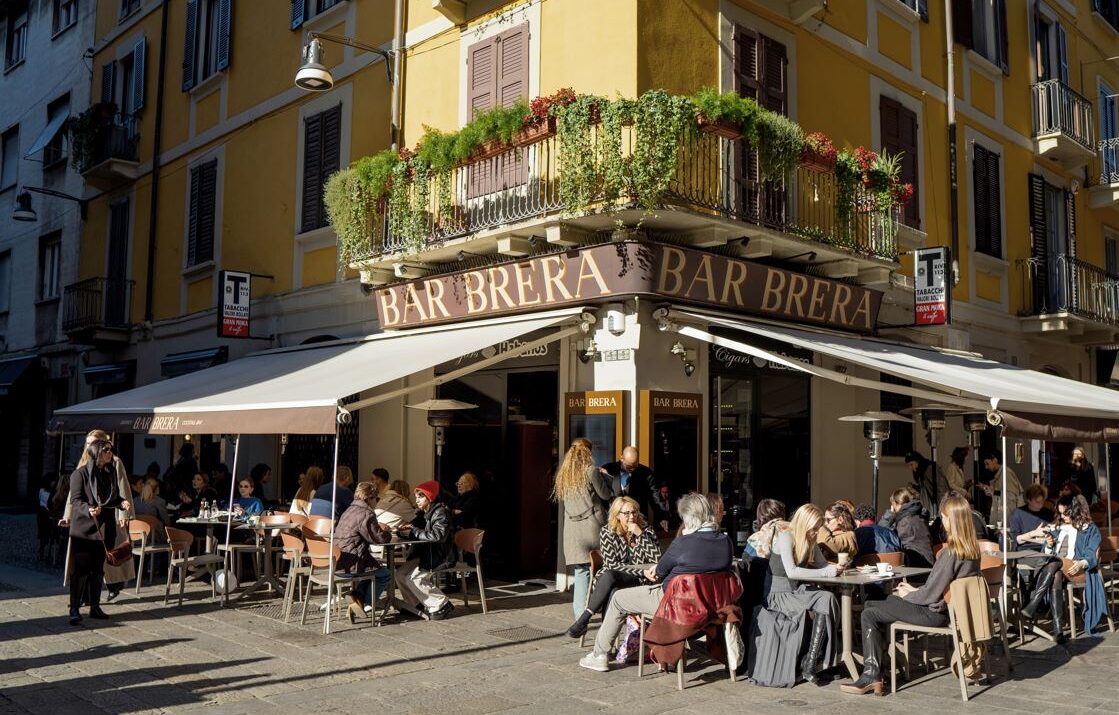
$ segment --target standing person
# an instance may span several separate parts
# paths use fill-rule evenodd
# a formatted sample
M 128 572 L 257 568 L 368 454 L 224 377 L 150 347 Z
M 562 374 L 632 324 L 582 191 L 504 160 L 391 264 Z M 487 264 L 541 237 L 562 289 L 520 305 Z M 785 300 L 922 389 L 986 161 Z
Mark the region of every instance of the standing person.
M 584 438 L 576 438 L 572 442 L 556 473 L 551 499 L 563 506 L 563 543 L 565 562 L 574 569 L 573 607 L 574 617 L 578 618 L 582 612 L 589 586 L 589 551 L 599 548 L 599 533 L 606 520 L 606 509 L 603 503 L 611 498 L 610 487 L 603 474 L 594 464 L 591 442 Z
M 198 463 L 194 456 L 194 444 L 190 442 L 185 442 L 180 446 L 178 459 L 170 469 L 164 480 L 165 499 L 170 500 L 177 499 L 180 492 L 185 492 L 190 489 L 193 478 L 199 471 Z
M 289 508 L 289 512 L 306 516 L 310 514 L 311 503 L 315 494 L 322 484 L 324 479 L 323 470 L 317 466 L 311 466 L 303 473 L 299 474 L 298 489 Z
M 950 622 L 943 596 L 955 579 L 978 575 L 980 571 L 980 552 L 971 517 L 969 501 L 960 494 L 950 494 L 941 504 L 941 517 L 948 535 L 948 541 L 940 552 L 925 584 L 919 588 L 903 582 L 897 586 L 894 593 L 884 600 L 869 601 L 862 612 L 861 621 L 864 658 L 863 669 L 859 679 L 852 683 L 840 686 L 843 692 L 862 695 L 872 691 L 879 696 L 885 694 L 881 670 L 883 629 L 892 623 L 901 622 L 940 627 Z
M 661 554 L 654 529 L 648 527 L 636 501 L 632 498 L 623 496 L 615 498 L 609 509 L 608 522 L 600 531 L 600 548 L 603 558 L 603 568 L 598 574 L 584 610 L 566 632 L 569 637 L 578 638 L 586 633 L 590 619 L 596 613 L 602 613 L 615 590 L 640 585 L 646 581 L 640 572 L 660 559 Z
M 654 489 L 654 473 L 649 467 L 640 463 L 638 450 L 632 446 L 625 446 L 619 460 L 601 466 L 602 473 L 609 477 L 612 497 L 627 496 L 637 501 L 641 514 L 650 519 L 651 496 Z
M 250 476 L 254 485 L 253 494 L 262 501 L 263 505 L 268 508 L 274 504 L 274 500 L 269 498 L 269 485 L 271 484 L 272 470 L 269 465 L 262 463 L 257 463 L 250 471 Z
M 70 535 L 73 570 L 70 583 L 69 623 L 76 626 L 83 621 L 79 610 L 83 597 L 88 598 L 90 618 L 103 619 L 108 618 L 100 605 L 106 550 L 114 547 L 118 537 L 112 510 L 118 508 L 124 512 L 131 512 L 131 505 L 126 497 L 113 464 L 114 457 L 112 445 L 107 440 L 95 439 L 86 447 L 80 466 L 70 475 Z
M 451 505 L 451 512 L 453 525 L 456 530 L 466 528 L 478 528 L 479 517 L 481 508 L 481 496 L 477 477 L 471 472 L 467 471 L 460 476 L 456 483 L 456 489 L 458 493 Z
M 916 451 L 910 451 L 905 456 L 904 460 L 907 467 L 911 470 L 913 477 L 912 485 L 919 498 L 923 515 L 928 516 L 936 513 L 936 506 L 938 502 L 937 493 L 936 476 L 930 468 L 935 466 L 931 461 Z
M 437 481 L 430 480 L 417 485 L 414 494 L 419 511 L 410 526 L 400 527 L 400 534 L 426 543 L 413 546 L 407 561 L 398 568 L 395 575 L 397 584 L 403 594 L 408 594 L 419 610 L 424 610 L 430 620 L 441 620 L 451 616 L 453 605 L 437 586 L 432 571 L 454 563 L 453 535 L 448 508 L 439 498 L 440 487 Z
M 310 505 L 309 515 L 326 517 L 337 519 L 339 515 L 349 507 L 353 500 L 353 478 L 352 471 L 346 465 L 338 465 L 335 481 L 338 487 L 331 483 L 322 484 L 315 492 Z
M 972 484 L 965 471 L 966 464 L 970 453 L 970 447 L 961 446 L 953 449 L 950 455 L 949 463 L 944 469 L 945 479 L 949 490 L 954 490 L 965 494 L 970 491 Z
M 982 485 L 983 492 L 991 499 L 991 508 L 989 516 L 989 523 L 999 524 L 1003 521 L 1003 501 L 1005 496 L 1008 515 L 1023 504 L 1023 488 L 1019 479 L 1013 469 L 1003 466 L 1001 462 L 1001 455 L 996 451 L 991 451 L 983 458 L 984 466 L 992 475 L 989 483 Z M 1007 495 L 1002 494 L 1003 484 L 1003 470 L 1005 470 Z
M 928 524 L 922 516 L 922 505 L 911 488 L 901 488 L 892 493 L 890 501 L 890 509 L 884 519 L 886 525 L 895 530 L 905 553 L 906 566 L 917 567 L 931 567 L 933 559 L 931 540 Z
M 48 472 L 43 476 L 40 488 L 38 492 L 37 527 L 37 533 L 39 545 L 39 560 L 43 561 L 54 535 L 54 525 L 50 517 L 50 502 L 57 485 L 57 475 Z
M 373 580 L 360 581 L 353 588 L 348 616 L 351 623 L 358 617 L 364 617 L 366 605 L 372 606 L 388 583 L 391 575 L 371 553 L 370 546 L 385 544 L 392 538 L 390 530 L 378 522 L 374 509 L 378 500 L 375 485 L 367 481 L 356 486 L 353 502 L 340 518 L 335 533 L 335 543 L 341 554 L 336 565 L 341 571 L 362 573 L 368 571 L 375 571 Z
M 1082 494 L 1090 507 L 1096 501 L 1098 490 L 1098 480 L 1095 467 L 1087 458 L 1083 447 L 1077 446 L 1072 449 L 1070 464 L 1070 480 L 1079 487 Z

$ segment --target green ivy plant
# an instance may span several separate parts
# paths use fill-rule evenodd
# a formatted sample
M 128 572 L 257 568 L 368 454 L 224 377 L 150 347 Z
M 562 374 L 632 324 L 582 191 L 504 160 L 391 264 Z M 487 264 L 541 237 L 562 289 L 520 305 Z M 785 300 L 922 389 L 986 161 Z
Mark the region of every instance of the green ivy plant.
M 599 164 L 601 168 L 604 199 L 611 205 L 621 196 L 629 194 L 631 190 L 630 181 L 631 157 L 624 156 L 622 150 L 622 136 L 623 126 L 634 124 L 638 108 L 638 101 L 618 97 L 602 105 L 600 111 L 601 122 L 598 131 Z
M 581 95 L 569 104 L 557 110 L 557 133 L 559 144 L 559 193 L 561 202 L 567 211 L 574 212 L 585 208 L 597 194 L 598 186 L 594 147 L 592 141 L 592 117 L 598 118 L 605 100 L 597 96 Z
M 761 110 L 756 117 L 756 145 L 759 156 L 759 167 L 762 179 L 779 180 L 783 178 L 796 166 L 804 147 L 804 133 L 800 126 L 785 116 L 768 110 Z
M 642 94 L 637 103 L 635 130 L 636 136 L 631 166 L 633 187 L 639 203 L 647 212 L 659 205 L 671 181 L 675 179 L 681 143 L 686 129 L 695 130 L 695 107 L 687 97 L 670 95 L 662 90 L 650 90 Z
M 752 142 L 757 140 L 756 120 L 761 109 L 754 99 L 740 96 L 735 92 L 719 92 L 711 87 L 703 87 L 689 97 L 697 112 L 710 122 L 726 122 L 739 126 L 745 138 Z
M 360 159 L 351 166 L 332 175 L 324 185 L 324 202 L 328 217 L 337 234 L 339 263 L 344 266 L 366 257 L 377 248 L 372 242 L 377 221 L 384 213 L 384 197 L 392 181 L 394 169 L 399 162 L 398 154 L 392 150 L 384 150 L 378 154 Z

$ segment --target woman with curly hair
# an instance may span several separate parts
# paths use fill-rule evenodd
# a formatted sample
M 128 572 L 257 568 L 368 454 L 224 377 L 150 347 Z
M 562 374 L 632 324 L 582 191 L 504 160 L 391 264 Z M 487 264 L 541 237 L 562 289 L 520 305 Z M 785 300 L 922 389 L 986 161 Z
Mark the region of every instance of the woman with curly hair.
M 603 568 L 597 575 L 585 609 L 567 631 L 568 637 L 579 638 L 586 632 L 590 619 L 594 614 L 603 612 L 616 589 L 637 586 L 647 582 L 640 572 L 660 559 L 661 554 L 654 529 L 648 526 L 637 501 L 627 495 L 614 499 L 610 507 L 607 524 L 600 529 L 600 548 L 603 558 Z
M 606 521 L 606 511 L 605 504 L 612 496 L 610 484 L 594 463 L 591 442 L 584 438 L 576 438 L 572 442 L 556 472 L 551 499 L 562 505 L 564 522 L 563 532 L 565 562 L 574 568 L 573 611 L 576 618 L 582 613 L 589 587 L 589 551 L 599 548 L 599 533 Z

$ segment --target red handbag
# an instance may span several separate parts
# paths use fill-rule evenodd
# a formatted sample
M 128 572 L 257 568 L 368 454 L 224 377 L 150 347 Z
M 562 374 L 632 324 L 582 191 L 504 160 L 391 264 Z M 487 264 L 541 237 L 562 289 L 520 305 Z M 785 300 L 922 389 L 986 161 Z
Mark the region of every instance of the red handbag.
M 105 549 L 106 561 L 110 566 L 119 566 L 131 560 L 133 555 L 131 541 L 127 540 L 111 549 L 109 549 L 105 543 L 103 534 L 98 520 L 95 515 L 93 518 L 104 549 Z

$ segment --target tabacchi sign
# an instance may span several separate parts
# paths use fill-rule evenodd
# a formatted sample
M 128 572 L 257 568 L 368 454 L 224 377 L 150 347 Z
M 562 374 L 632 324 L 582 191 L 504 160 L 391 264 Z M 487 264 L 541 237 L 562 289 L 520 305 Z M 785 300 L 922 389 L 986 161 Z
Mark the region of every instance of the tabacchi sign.
M 221 294 L 221 308 L 219 316 L 218 331 L 219 337 L 249 338 L 250 334 L 250 313 L 251 273 L 221 270 L 219 278 Z
M 524 260 L 383 287 L 374 294 L 381 326 L 391 329 L 585 303 L 632 295 L 651 295 L 686 303 L 695 303 L 794 321 L 868 332 L 874 329 L 883 296 L 878 291 L 742 260 L 651 242 L 617 242 L 536 257 Z

